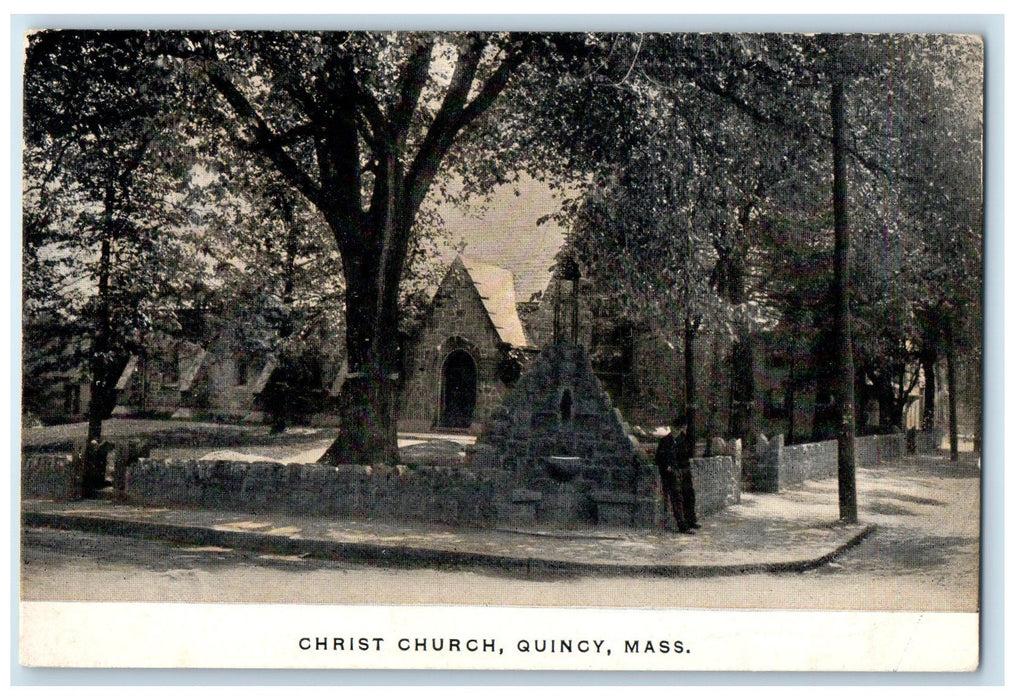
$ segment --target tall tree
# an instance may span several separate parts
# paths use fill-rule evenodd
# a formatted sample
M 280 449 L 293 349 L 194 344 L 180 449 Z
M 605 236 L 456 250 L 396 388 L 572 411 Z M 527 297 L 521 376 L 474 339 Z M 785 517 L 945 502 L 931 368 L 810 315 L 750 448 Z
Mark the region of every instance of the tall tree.
M 694 102 L 694 88 L 679 81 L 663 85 L 632 65 L 621 82 L 607 82 L 599 90 L 625 96 L 623 129 L 606 148 L 590 138 L 593 153 L 600 157 L 611 147 L 598 187 L 578 206 L 570 243 L 593 273 L 609 278 L 616 285 L 631 317 L 649 323 L 682 356 L 676 364 L 684 366 L 683 403 L 690 443 L 696 440 L 700 399 L 697 378 L 701 368 L 696 351 L 703 322 L 730 318 L 729 304 L 716 293 L 715 274 L 721 216 L 726 213 L 717 206 L 716 190 L 725 191 L 714 175 L 723 150 L 708 111 Z
M 866 157 L 852 162 L 849 204 L 853 237 L 851 293 L 855 322 L 853 336 L 857 362 L 856 387 L 866 388 L 877 401 L 882 432 L 900 429 L 922 370 L 925 387 L 924 426 L 929 429 L 935 422 L 935 371 L 952 318 L 969 319 L 978 327 L 977 299 L 980 285 L 967 282 L 982 279 L 980 230 L 982 159 L 982 49 L 977 38 L 945 35 L 889 35 L 853 38 L 862 49 L 851 53 L 863 60 L 853 79 L 848 120 L 852 123 L 853 145 Z M 954 317 L 951 310 L 961 307 L 964 313 Z M 863 401 L 857 402 L 858 415 L 862 415 Z M 964 338 L 978 338 L 978 330 Z
M 505 33 L 226 33 L 175 36 L 162 47 L 175 55 L 220 98 L 214 123 L 251 155 L 255 163 L 273 173 L 319 211 L 334 236 L 341 257 L 345 286 L 346 350 L 350 373 L 340 400 L 341 435 L 322 458 L 329 462 L 390 462 L 397 458 L 395 400 L 399 377 L 399 294 L 419 212 L 432 186 L 454 170 L 473 173 L 472 185 L 503 177 L 499 168 L 483 170 L 482 146 L 491 145 L 491 156 L 502 156 L 506 149 L 490 138 L 496 128 L 482 122 L 538 47 L 551 38 Z
M 47 327 L 48 340 L 71 348 L 86 366 L 91 392 L 88 410 L 88 441 L 101 439 L 102 421 L 111 414 L 116 398 L 115 384 L 141 334 L 173 314 L 158 301 L 171 280 L 185 278 L 169 229 L 180 222 L 181 205 L 186 199 L 186 160 L 171 136 L 187 134 L 174 116 L 179 106 L 180 84 L 164 66 L 140 58 L 142 45 L 138 34 L 86 32 L 43 32 L 30 36 L 25 65 L 24 255 L 26 262 L 26 328 L 41 318 L 60 318 L 64 327 Z M 50 276 L 45 280 L 31 278 L 37 272 Z
M 949 399 L 949 428 L 952 459 L 957 459 L 958 428 L 956 410 L 951 401 L 962 393 L 955 370 L 960 362 L 972 368 L 978 377 L 982 366 L 983 309 L 982 304 L 983 259 L 983 45 L 979 36 L 919 35 L 900 38 L 896 55 L 905 62 L 905 92 L 900 100 L 905 120 L 899 128 L 899 216 L 909 231 L 903 246 L 907 268 L 914 281 L 910 293 L 915 311 L 916 338 L 913 343 L 929 360 L 945 354 Z M 973 430 L 978 436 L 983 417 L 977 414 L 983 402 L 978 380 L 976 390 L 963 397 L 974 411 Z

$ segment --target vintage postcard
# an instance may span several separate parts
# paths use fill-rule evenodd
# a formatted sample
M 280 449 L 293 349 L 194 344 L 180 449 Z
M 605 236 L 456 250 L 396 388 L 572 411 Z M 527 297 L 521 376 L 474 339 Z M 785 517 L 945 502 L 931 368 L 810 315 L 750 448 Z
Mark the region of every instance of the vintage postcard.
M 984 321 L 984 39 L 976 34 L 530 31 L 37 30 L 23 37 L 21 490 L 19 662 L 26 667 L 849 671 L 975 671 L 979 664 Z

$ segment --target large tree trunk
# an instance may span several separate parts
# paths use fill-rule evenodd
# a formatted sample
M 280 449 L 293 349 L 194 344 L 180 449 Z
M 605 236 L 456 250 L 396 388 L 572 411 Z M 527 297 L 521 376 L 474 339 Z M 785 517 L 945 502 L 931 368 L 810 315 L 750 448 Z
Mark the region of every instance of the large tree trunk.
M 788 422 L 787 429 L 786 444 L 789 445 L 795 444 L 795 430 L 796 424 L 795 417 L 796 409 L 795 405 L 796 379 L 794 368 L 794 364 L 791 357 L 788 369 L 788 374 L 785 386 L 785 401 L 784 406 Z
M 381 370 L 375 366 L 348 377 L 340 391 L 338 415 L 341 427 L 341 434 L 332 444 L 320 461 L 329 464 L 392 464 L 397 462 L 397 422 L 394 409 L 396 382 L 386 378 Z
M 925 344 L 920 353 L 920 362 L 924 377 L 923 408 L 921 419 L 921 430 L 926 431 L 934 431 L 936 416 L 935 414 L 936 386 L 935 366 L 937 362 L 937 349 L 936 345 Z
M 90 360 L 90 395 L 88 413 L 88 421 L 87 444 L 101 440 L 102 422 L 105 418 L 105 409 L 108 402 L 109 391 L 107 373 L 111 326 L 109 298 L 109 283 L 111 260 L 111 244 L 109 238 L 109 229 L 112 213 L 110 195 L 107 194 L 106 213 L 105 222 L 107 227 L 101 242 L 97 286 L 97 309 L 96 324 Z
M 319 461 L 332 464 L 393 464 L 397 462 L 397 408 L 396 393 L 399 383 L 398 291 L 415 212 L 427 187 L 417 183 L 422 193 L 406 189 L 404 172 L 395 155 L 395 144 L 382 137 L 375 146 L 375 179 L 368 212 L 361 210 L 361 171 L 356 116 L 358 107 L 353 62 L 339 59 L 333 69 L 343 87 L 337 94 L 333 138 L 318 144 L 319 159 L 329 164 L 329 189 L 336 195 L 326 214 L 341 253 L 346 285 L 346 356 L 349 374 L 338 396 L 338 416 L 342 432 Z
M 338 32 L 321 34 L 322 60 L 303 81 L 286 65 L 281 66 L 285 78 L 275 85 L 280 97 L 289 93 L 293 112 L 274 124 L 249 100 L 211 42 L 201 45 L 209 82 L 230 107 L 258 150 L 293 188 L 297 189 L 321 212 L 335 236 L 346 279 L 347 362 L 350 374 L 340 393 L 338 410 L 342 433 L 321 460 L 332 463 L 391 463 L 397 459 L 396 394 L 401 380 L 398 293 L 414 219 L 442 163 L 464 129 L 489 110 L 529 54 L 532 42 L 525 34 L 493 45 L 490 34 L 473 33 L 457 46 L 457 58 L 447 86 L 436 85 L 433 95 L 428 90 L 435 38 L 422 36 L 413 41 L 390 94 L 378 97 L 371 86 L 372 58 L 365 63 L 346 44 L 350 37 Z M 305 128 L 305 135 L 294 138 L 312 148 L 317 168 L 306 170 L 287 145 L 288 133 Z M 414 131 L 421 100 L 426 103 L 422 134 Z M 489 72 L 479 70 L 487 56 L 495 61 Z M 412 132 L 416 155 L 406 147 Z M 276 59 L 269 54 L 261 58 L 271 65 Z M 364 208 L 364 194 L 369 193 L 370 204 Z
M 946 351 L 947 376 L 948 388 L 949 428 L 950 461 L 958 461 L 957 389 L 954 346 L 949 341 Z
M 107 186 L 105 201 L 104 228 L 100 250 L 97 285 L 95 329 L 89 365 L 90 375 L 90 395 L 88 409 L 88 425 L 84 456 L 84 486 L 87 491 L 102 486 L 105 478 L 105 463 L 101 452 L 96 448 L 101 441 L 103 421 L 111 415 L 116 403 L 116 382 L 127 361 L 123 354 L 115 352 L 111 341 L 112 331 L 112 315 L 110 302 L 111 244 L 114 202 L 112 188 Z
M 696 333 L 695 324 L 691 323 L 690 312 L 686 312 L 684 322 L 684 361 L 685 383 L 685 405 L 688 445 L 692 458 L 696 453 L 696 395 L 694 342 Z
M 833 127 L 833 165 L 834 173 L 833 198 L 835 229 L 834 275 L 835 324 L 837 335 L 837 357 L 838 361 L 837 404 L 839 413 L 838 456 L 839 515 L 843 521 L 857 522 L 857 503 L 854 446 L 854 378 L 848 293 L 849 271 L 849 235 L 847 213 L 847 178 L 845 132 L 844 76 L 841 68 L 833 73 L 831 107 Z
M 744 328 L 730 353 L 731 369 L 731 380 L 730 384 L 731 406 L 728 432 L 730 438 L 740 438 L 745 446 L 753 443 L 756 418 L 755 402 L 754 351 L 749 330 Z
M 371 260 L 362 255 L 359 261 L 345 264 L 347 324 L 346 344 L 349 375 L 342 387 L 338 399 L 338 415 L 342 432 L 322 458 L 322 462 L 333 464 L 357 464 L 393 463 L 397 462 L 397 422 L 396 403 L 400 372 L 398 360 L 397 285 L 382 290 L 377 282 L 381 277 L 379 255 Z

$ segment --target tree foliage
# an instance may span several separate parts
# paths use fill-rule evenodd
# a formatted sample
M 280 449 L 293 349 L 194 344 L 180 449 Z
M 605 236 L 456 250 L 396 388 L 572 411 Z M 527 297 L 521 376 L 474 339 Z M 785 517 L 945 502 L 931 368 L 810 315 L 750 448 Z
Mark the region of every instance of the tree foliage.
M 345 299 L 345 349 L 350 371 L 339 407 L 344 433 L 325 457 L 329 461 L 391 461 L 396 457 L 394 399 L 399 380 L 400 295 L 409 259 L 423 230 L 420 214 L 429 195 L 452 196 L 451 176 L 461 177 L 459 193 L 468 194 L 504 180 L 517 144 L 510 139 L 510 119 L 504 110 L 495 123 L 489 116 L 527 61 L 547 52 L 548 36 L 504 33 L 333 33 L 223 32 L 163 36 L 160 50 L 174 57 L 215 99 L 206 118 L 216 134 L 250 156 L 251 162 L 309 203 L 327 223 L 342 261 Z
M 183 92 L 178 76 L 164 65 L 142 59 L 138 35 L 118 32 L 44 32 L 30 36 L 25 65 L 23 224 L 24 310 L 27 353 L 25 371 L 30 374 L 55 369 L 81 368 L 90 381 L 89 439 L 99 439 L 102 421 L 115 405 L 115 384 L 132 350 L 154 326 L 175 324 L 175 310 L 163 303 L 165 291 L 189 277 L 174 230 L 182 223 L 183 207 L 191 193 L 186 182 L 188 162 L 176 139 L 188 130 L 179 120 Z M 63 367 L 52 366 L 55 357 Z
M 978 287 L 982 266 L 982 46 L 977 38 L 931 35 L 656 34 L 534 34 L 503 32 L 46 32 L 31 37 L 27 64 L 24 244 L 26 337 L 53 337 L 51 326 L 74 328 L 96 384 L 97 416 L 109 408 L 109 382 L 133 344 L 154 326 L 179 327 L 178 309 L 201 305 L 246 349 L 298 355 L 301 347 L 341 346 L 349 371 L 339 408 L 342 436 L 327 454 L 330 462 L 395 460 L 395 415 L 404 343 L 425 303 L 441 229 L 439 205 L 466 202 L 527 172 L 569 193 L 561 216 L 573 229 L 567 246 L 593 274 L 617 285 L 611 301 L 627 319 L 649 322 L 685 354 L 688 409 L 701 402 L 694 389 L 695 339 L 703 332 L 728 336 L 720 362 L 730 367 L 728 435 L 753 438 L 755 341 L 763 328 L 793 367 L 786 394 L 807 389 L 817 397 L 814 435 L 835 431 L 855 387 L 861 429 L 876 402 L 882 430 L 898 426 L 916 380 L 944 354 L 978 354 L 982 305 Z M 856 352 L 856 382 L 845 380 L 849 353 Z M 72 353 L 46 351 L 39 356 L 71 364 Z
M 599 191 L 574 208 L 576 237 L 587 240 L 589 251 L 620 251 L 608 277 L 639 299 L 633 305 L 677 330 L 679 311 L 712 298 L 707 322 L 728 328 L 734 338 L 732 395 L 751 395 L 749 360 L 738 369 L 737 353 L 761 320 L 774 322 L 773 339 L 793 368 L 787 395 L 807 387 L 816 392 L 815 437 L 834 435 L 843 394 L 836 348 L 842 335 L 841 312 L 832 313 L 832 125 L 829 93 L 835 79 L 843 81 L 842 108 L 847 131 L 841 147 L 846 167 L 836 181 L 849 181 L 850 232 L 848 294 L 854 320 L 847 336 L 856 350 L 861 426 L 866 422 L 868 400 L 878 404 L 881 430 L 898 427 L 917 377 L 919 350 L 947 327 L 940 310 L 954 303 L 940 299 L 968 286 L 943 275 L 962 274 L 979 278 L 978 239 L 982 55 L 974 38 L 912 35 L 647 35 L 621 38 L 613 65 L 603 64 L 601 80 L 572 89 L 592 117 L 571 135 L 582 148 Z M 698 281 L 695 294 L 671 295 L 680 273 Z M 670 176 L 689 194 L 680 202 L 658 188 Z M 590 212 L 611 210 L 592 225 Z M 694 252 L 679 253 L 681 235 Z M 667 301 L 651 307 L 651 297 Z M 698 158 L 700 172 L 688 166 Z

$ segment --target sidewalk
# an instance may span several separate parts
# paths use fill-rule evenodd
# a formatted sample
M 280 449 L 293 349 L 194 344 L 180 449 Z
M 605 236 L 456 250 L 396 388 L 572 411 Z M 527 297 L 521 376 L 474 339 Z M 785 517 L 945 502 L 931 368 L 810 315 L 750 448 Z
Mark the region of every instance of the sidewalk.
M 306 518 L 274 514 L 258 515 L 219 511 L 140 507 L 95 500 L 66 503 L 31 501 L 22 502 L 22 527 L 42 526 L 166 540 L 193 545 L 214 546 L 394 566 L 485 566 L 513 569 L 615 575 L 707 576 L 809 569 L 826 563 L 873 532 L 873 524 L 845 525 L 837 521 L 836 481 L 831 478 L 778 494 L 744 494 L 741 503 L 702 520 L 702 527 L 693 537 L 665 531 L 652 532 L 629 530 L 550 531 L 464 528 L 355 519 Z

